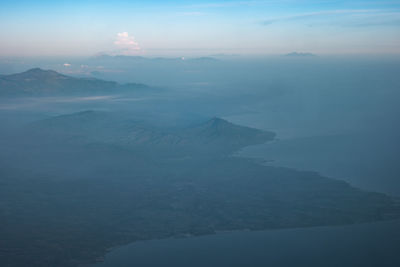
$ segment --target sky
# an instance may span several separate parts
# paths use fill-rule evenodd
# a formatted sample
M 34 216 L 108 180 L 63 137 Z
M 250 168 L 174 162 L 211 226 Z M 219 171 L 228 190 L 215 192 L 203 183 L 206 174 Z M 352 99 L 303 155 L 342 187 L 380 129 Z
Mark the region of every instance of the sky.
M 400 54 L 400 1 L 370 0 L 365 1 L 301 0 L 280 0 L 224 1 L 212 0 L 195 1 L 169 0 L 157 1 L 99 0 L 43 1 L 2 0 L 0 4 L 0 56 L 91 56 L 100 54 L 156 56 L 180 56 L 226 54 L 257 55 L 279 54 L 293 52 L 308 52 L 318 54 Z

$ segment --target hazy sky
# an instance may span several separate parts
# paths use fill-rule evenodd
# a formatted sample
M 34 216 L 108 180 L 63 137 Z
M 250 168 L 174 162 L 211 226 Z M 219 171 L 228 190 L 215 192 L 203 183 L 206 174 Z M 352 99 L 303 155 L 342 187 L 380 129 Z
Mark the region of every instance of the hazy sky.
M 133 1 L 123 0 L 105 1 L 101 0 L 41 1 L 2 0 L 0 4 L 0 56 L 88 56 L 100 53 L 138 55 L 172 55 L 177 56 L 206 55 L 218 53 L 239 54 L 278 54 L 296 51 L 326 54 L 358 53 L 381 54 L 400 53 L 400 1 L 371 0 L 365 1 L 302 0 L 206 1 L 174 1 L 170 0 L 156 1 Z

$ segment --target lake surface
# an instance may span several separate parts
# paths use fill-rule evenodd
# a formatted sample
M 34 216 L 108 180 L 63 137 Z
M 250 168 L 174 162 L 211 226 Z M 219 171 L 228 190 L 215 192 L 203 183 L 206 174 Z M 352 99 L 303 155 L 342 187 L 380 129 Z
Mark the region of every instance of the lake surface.
M 400 172 L 400 167 L 398 160 L 400 154 L 395 137 L 382 135 L 369 135 L 344 134 L 340 135 L 327 135 L 282 139 L 261 145 L 246 147 L 236 155 L 240 156 L 260 158 L 266 159 L 268 165 L 293 168 L 298 170 L 315 171 L 324 176 L 347 181 L 352 185 L 368 191 L 376 191 L 396 196 L 400 196 L 399 176 Z
M 215 235 L 177 239 L 171 239 L 144 241 L 136 242 L 116 249 L 106 255 L 105 262 L 96 264 L 92 267 L 117 267 L 140 266 L 156 267 L 160 266 L 167 267 L 171 266 L 176 267 L 214 267 L 250 266 L 254 267 L 277 266 L 299 266 L 309 267 L 314 266 L 323 267 L 335 266 L 339 267 L 354 266 L 373 266 L 382 267 L 391 266 L 396 267 L 400 266 L 400 221 L 381 222 L 346 226 L 326 227 L 320 227 L 250 232 L 246 231 L 220 233 Z
M 374 121 L 366 125 L 360 125 L 352 121 L 343 122 L 341 118 L 329 120 L 329 126 L 324 125 L 317 122 L 307 123 L 301 123 L 301 119 L 293 115 L 282 121 L 276 121 L 265 113 L 243 115 L 227 117 L 227 119 L 235 123 L 261 129 L 270 130 L 277 133 L 276 140 L 264 144 L 246 147 L 235 155 L 245 157 L 266 159 L 268 165 L 292 168 L 299 170 L 314 171 L 324 176 L 346 181 L 356 187 L 369 191 L 375 191 L 397 196 L 400 196 L 400 166 L 397 161 L 400 156 L 398 141 L 400 133 L 399 124 L 391 121 L 397 113 L 389 114 L 385 120 Z M 359 121 L 363 116 L 362 114 L 356 117 Z

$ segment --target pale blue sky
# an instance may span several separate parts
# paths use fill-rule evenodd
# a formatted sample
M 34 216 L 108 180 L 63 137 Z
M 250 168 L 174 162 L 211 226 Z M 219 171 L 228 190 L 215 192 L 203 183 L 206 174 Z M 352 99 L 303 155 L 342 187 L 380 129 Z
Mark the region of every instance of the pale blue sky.
M 320 54 L 400 54 L 400 1 L 364 1 L 298 0 L 208 1 L 130 1 L 126 0 L 106 1 L 83 0 L 77 1 L 9 1 L 3 0 L 0 4 L 0 56 L 88 56 L 101 53 L 157 56 L 184 56 L 222 53 L 251 55 L 258 54 L 279 54 L 294 51 L 312 52 Z

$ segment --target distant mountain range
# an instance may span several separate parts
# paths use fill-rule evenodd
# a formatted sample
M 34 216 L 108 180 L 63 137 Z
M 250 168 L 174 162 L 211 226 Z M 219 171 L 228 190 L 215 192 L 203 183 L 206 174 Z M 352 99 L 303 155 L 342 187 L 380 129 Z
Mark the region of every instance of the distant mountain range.
M 99 55 L 92 58 L 91 59 L 91 60 L 98 61 L 132 61 L 130 62 L 136 61 L 167 62 L 206 62 L 217 61 L 219 60 L 213 57 L 197 57 L 193 58 L 177 57 L 150 57 L 136 56 L 114 55 L 116 56 L 104 54 L 106 55 Z
M 285 54 L 285 56 L 290 57 L 316 57 L 316 55 L 311 53 L 296 52 L 292 52 L 292 53 Z
M 0 76 L 0 96 L 33 96 L 56 95 L 86 95 L 110 93 L 130 93 L 141 90 L 148 89 L 147 85 L 132 83 L 122 85 L 115 82 L 102 80 L 93 78 L 77 78 L 61 74 L 52 70 L 44 70 L 39 68 L 35 68 L 21 73 Z

